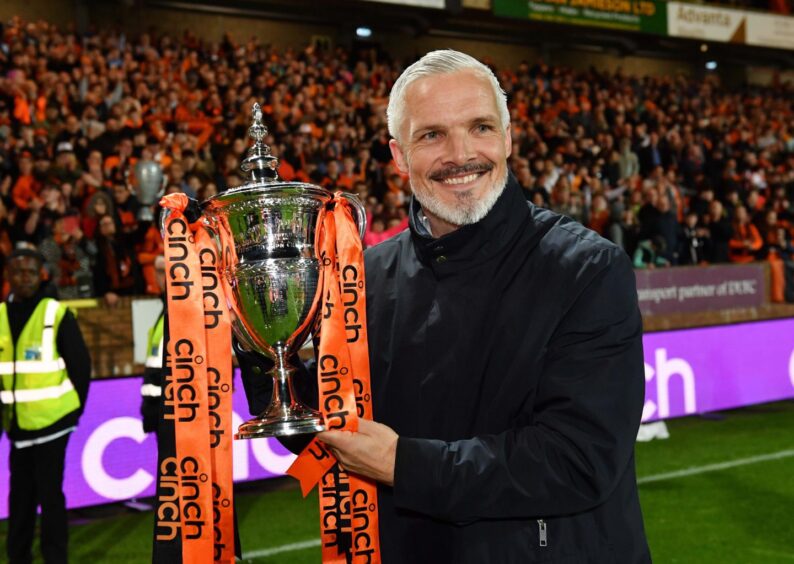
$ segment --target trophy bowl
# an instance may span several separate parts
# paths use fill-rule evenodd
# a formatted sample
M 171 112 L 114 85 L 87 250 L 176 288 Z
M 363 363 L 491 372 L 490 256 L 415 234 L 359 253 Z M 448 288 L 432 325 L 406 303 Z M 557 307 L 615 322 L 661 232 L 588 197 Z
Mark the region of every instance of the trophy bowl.
M 293 392 L 292 378 L 296 371 L 289 360 L 319 323 L 320 263 L 315 243 L 321 213 L 333 197 L 331 192 L 311 184 L 279 181 L 275 173 L 277 161 L 262 140 L 266 132 L 261 123 L 261 111 L 254 105 L 254 122 L 249 131 L 255 142 L 241 168 L 252 176 L 248 183 L 210 198 L 201 204 L 206 224 L 221 248 L 221 274 L 226 280 L 227 301 L 232 314 L 232 328 L 236 337 L 245 348 L 264 354 L 274 361 L 274 368 L 268 373 L 274 382 L 271 403 L 263 413 L 241 425 L 235 438 L 241 439 L 314 433 L 325 429 L 321 413 L 303 404 Z M 355 196 L 346 195 L 355 213 L 360 235 L 363 236 L 365 217 L 364 207 Z

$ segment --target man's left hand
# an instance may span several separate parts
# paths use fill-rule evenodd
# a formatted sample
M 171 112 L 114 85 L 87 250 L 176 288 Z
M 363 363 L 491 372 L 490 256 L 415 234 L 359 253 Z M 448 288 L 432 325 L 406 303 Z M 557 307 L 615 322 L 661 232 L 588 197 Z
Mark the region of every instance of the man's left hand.
M 398 435 L 388 426 L 367 419 L 359 419 L 359 426 L 357 432 L 335 430 L 318 433 L 317 438 L 327 445 L 346 471 L 367 477 L 390 486 L 393 485 Z

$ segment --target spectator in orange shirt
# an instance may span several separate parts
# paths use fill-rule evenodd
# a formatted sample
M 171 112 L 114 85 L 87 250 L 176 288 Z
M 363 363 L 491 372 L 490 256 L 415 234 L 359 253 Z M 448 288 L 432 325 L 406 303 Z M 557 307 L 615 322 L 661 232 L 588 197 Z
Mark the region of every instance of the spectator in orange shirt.
M 356 182 L 366 180 L 365 169 L 366 163 L 362 163 L 362 167 L 360 171 L 356 173 L 356 162 L 352 157 L 348 156 L 343 159 L 343 170 L 339 176 L 337 184 L 340 188 L 351 192 Z
M 155 221 L 149 227 L 144 236 L 143 240 L 138 246 L 138 251 L 137 256 L 141 266 L 141 270 L 145 285 L 145 293 L 152 295 L 159 295 L 161 291 L 157 282 L 154 264 L 157 257 L 163 254 L 164 250 L 164 244 L 158 226 L 160 221 Z
M 12 189 L 12 195 L 13 201 L 17 208 L 24 211 L 28 210 L 30 203 L 34 200 L 40 200 L 39 195 L 41 191 L 42 185 L 33 175 L 33 159 L 31 153 L 27 152 L 23 152 L 19 158 L 19 175 Z
M 156 136 L 150 134 L 147 138 L 145 147 L 142 152 L 142 159 L 147 160 L 147 159 L 152 160 L 160 164 L 166 170 L 174 160 L 161 147 L 160 142 Z
M 137 216 L 140 206 L 136 196 L 132 193 L 129 187 L 123 183 L 114 183 L 112 189 L 112 194 L 114 203 L 116 223 L 123 233 L 134 233 L 138 227 Z
M 757 189 L 752 189 L 747 194 L 745 202 L 752 222 L 759 225 L 763 222 L 763 210 L 765 209 L 766 199 Z
M 103 166 L 105 175 L 115 182 L 120 182 L 129 181 L 137 159 L 133 155 L 133 143 L 130 137 L 126 136 L 121 138 L 116 147 L 116 153 L 106 158 Z
M 785 258 L 790 258 L 792 251 L 791 233 L 788 223 L 779 219 L 778 214 L 774 209 L 769 209 L 765 212 L 764 217 L 759 229 L 759 233 L 764 243 L 760 258 L 767 256 L 772 253 L 776 253 Z
M 97 191 L 102 189 L 105 184 L 105 173 L 102 165 L 103 161 L 101 152 L 97 150 L 91 150 L 86 159 L 86 169 L 82 174 L 80 179 L 77 183 L 77 193 L 85 199 Z
M 746 263 L 751 262 L 756 259 L 757 252 L 761 250 L 763 242 L 758 230 L 750 220 L 750 216 L 745 206 L 739 205 L 734 212 L 733 235 L 729 243 L 729 255 L 731 262 L 738 263 Z
M 794 291 L 794 283 L 790 279 L 787 286 L 786 275 L 786 269 L 791 267 L 792 254 L 794 254 L 794 249 L 791 242 L 791 238 L 787 223 L 779 220 L 777 212 L 770 208 L 765 213 L 759 231 L 764 243 L 763 247 L 759 254 L 759 258 L 766 258 L 769 264 L 770 282 L 770 301 L 775 302 L 785 302 L 787 297 L 791 298 Z
M 593 198 L 588 227 L 602 236 L 606 237 L 611 218 L 611 214 L 609 209 L 607 200 L 603 194 L 596 194 Z

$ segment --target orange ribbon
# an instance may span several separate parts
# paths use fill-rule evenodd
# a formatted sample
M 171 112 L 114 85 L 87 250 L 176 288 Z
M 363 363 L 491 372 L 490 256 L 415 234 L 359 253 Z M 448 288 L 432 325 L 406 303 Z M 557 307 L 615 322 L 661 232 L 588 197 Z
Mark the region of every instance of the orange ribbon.
M 328 430 L 337 429 L 356 432 L 360 416 L 372 420 L 372 409 L 366 323 L 366 292 L 362 244 L 349 205 L 340 192 L 333 199 L 333 211 L 321 213 L 317 242 L 321 263 L 321 312 L 322 318 L 318 362 L 319 405 Z M 380 562 L 377 489 L 375 483 L 359 476 L 349 475 L 341 469 L 332 453 L 315 438 L 297 458 L 287 473 L 299 480 L 304 497 L 316 484 L 320 483 L 320 515 L 323 563 Z
M 198 221 L 191 224 L 185 216 L 188 200 L 182 193 L 163 197 L 160 204 L 171 211 L 165 223 L 165 246 L 169 340 L 166 346 L 167 369 L 165 373 L 164 400 L 164 418 L 173 420 L 176 438 L 176 458 L 161 463 L 159 480 L 172 478 L 178 484 L 179 516 L 183 563 L 234 562 L 233 496 L 232 491 L 232 439 L 231 435 L 232 399 L 231 340 L 230 322 L 223 295 L 218 252 L 210 236 Z

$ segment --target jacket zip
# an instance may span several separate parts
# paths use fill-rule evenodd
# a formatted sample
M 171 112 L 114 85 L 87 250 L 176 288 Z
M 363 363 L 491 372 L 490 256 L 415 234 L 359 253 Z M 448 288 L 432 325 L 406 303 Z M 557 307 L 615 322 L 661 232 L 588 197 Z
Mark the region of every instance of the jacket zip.
M 538 519 L 537 521 L 539 529 L 539 546 L 544 547 L 548 546 L 547 531 L 547 526 L 546 522 L 542 519 Z

